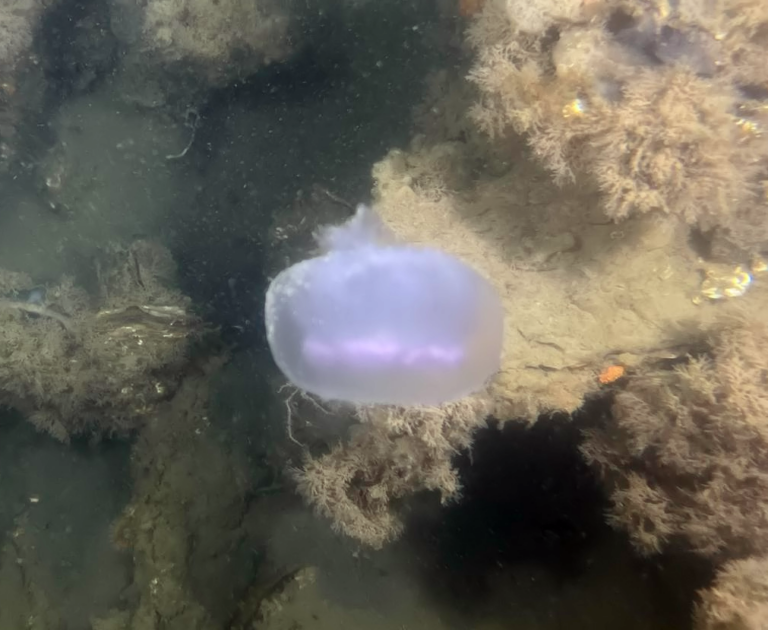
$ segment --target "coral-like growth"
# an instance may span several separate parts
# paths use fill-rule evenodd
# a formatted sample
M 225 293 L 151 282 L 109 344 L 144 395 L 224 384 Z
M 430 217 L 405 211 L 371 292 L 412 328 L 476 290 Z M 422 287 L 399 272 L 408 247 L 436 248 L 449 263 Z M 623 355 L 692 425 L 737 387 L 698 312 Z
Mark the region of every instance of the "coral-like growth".
M 768 5 L 758 0 L 720 0 L 712 3 L 684 2 L 674 5 L 634 0 L 556 0 L 528 3 L 517 0 L 489 0 L 470 30 L 469 40 L 477 52 L 477 62 L 471 76 L 483 95 L 472 115 L 489 134 L 500 135 L 512 130 L 525 136 L 534 152 L 561 182 L 586 172 L 603 193 L 605 213 L 618 220 L 634 212 L 663 211 L 707 230 L 717 228 L 741 249 L 757 249 L 767 243 L 765 182 L 768 172 L 768 139 L 763 131 L 768 121 L 765 59 L 768 54 Z
M 483 425 L 488 411 L 488 402 L 480 398 L 471 398 L 439 408 L 421 408 L 401 409 L 382 407 L 361 408 L 359 413 L 364 423 L 356 427 L 348 443 L 338 445 L 321 457 L 307 460 L 302 470 L 293 471 L 299 491 L 319 514 L 330 519 L 335 529 L 367 545 L 377 548 L 399 536 L 403 529 L 403 523 L 397 511 L 396 502 L 413 493 L 424 490 L 438 491 L 445 502 L 458 498 L 460 491 L 459 480 L 450 460 L 461 450 L 470 447 L 473 431 Z
M 201 328 L 196 318 L 188 313 L 188 299 L 164 283 L 172 272 L 172 260 L 167 250 L 154 243 L 139 241 L 128 247 L 110 247 L 95 268 L 101 296 L 95 301 L 68 279 L 48 288 L 33 288 L 28 277 L 0 270 L 0 403 L 18 408 L 39 428 L 66 442 L 72 434 L 92 433 L 97 435 L 123 433 L 138 427 L 155 405 L 169 397 L 178 385 L 188 344 L 200 334 Z
M 154 0 L 145 4 L 144 32 L 151 35 L 151 41 L 156 51 L 167 57 L 168 62 L 183 60 L 208 64 L 212 68 L 230 61 L 237 53 L 241 58 L 278 59 L 283 57 L 288 46 L 285 36 L 287 17 L 282 6 L 273 2 L 251 2 L 240 0 L 230 0 L 223 2 L 204 0 Z
M 761 630 L 768 627 L 768 557 L 760 556 L 743 560 L 729 562 L 719 572 L 714 585 L 701 593 L 701 601 L 696 610 L 696 630 Z
M 615 396 L 611 419 L 602 429 L 591 431 L 582 449 L 588 460 L 597 466 L 611 485 L 613 505 L 610 519 L 614 525 L 627 529 L 637 549 L 646 554 L 660 551 L 669 541 L 678 541 L 701 555 L 716 559 L 741 558 L 763 552 L 768 544 L 768 358 L 768 324 L 737 319 L 714 334 L 709 353 L 674 371 L 648 373 L 631 379 L 626 389 Z

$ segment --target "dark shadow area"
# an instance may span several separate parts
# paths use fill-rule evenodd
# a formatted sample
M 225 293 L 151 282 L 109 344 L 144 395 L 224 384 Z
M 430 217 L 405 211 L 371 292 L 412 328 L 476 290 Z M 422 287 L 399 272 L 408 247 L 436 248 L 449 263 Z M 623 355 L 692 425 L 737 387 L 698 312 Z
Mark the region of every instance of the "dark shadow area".
M 436 64 L 437 52 L 422 35 L 424 25 L 435 19 L 432 3 L 367 3 L 364 9 L 326 14 L 307 25 L 302 51 L 286 63 L 270 66 L 240 83 L 213 94 L 200 116 L 198 134 L 190 156 L 194 172 L 190 176 L 196 191 L 195 206 L 185 209 L 169 228 L 169 237 L 183 273 L 182 288 L 224 332 L 226 339 L 250 346 L 263 344 L 261 314 L 268 276 L 279 271 L 268 257 L 273 246 L 272 218 L 290 207 L 316 183 L 353 203 L 369 199 L 371 166 L 393 148 L 409 143 L 412 107 L 421 99 L 426 74 Z M 312 216 L 306 217 L 307 230 L 318 226 Z
M 118 44 L 110 26 L 110 5 L 103 0 L 76 0 L 59 3 L 43 14 L 41 26 L 43 34 L 35 40 L 42 45 L 41 58 L 44 62 L 44 71 L 53 101 L 58 105 L 74 93 L 80 93 L 94 89 L 113 70 L 118 54 Z
M 471 454 L 462 455 L 458 460 L 464 490 L 461 502 L 444 510 L 442 518 L 429 529 L 414 526 L 409 531 L 435 552 L 446 580 L 441 587 L 470 606 L 481 605 L 489 588 L 488 581 L 502 566 L 532 562 L 543 565 L 562 580 L 572 579 L 582 571 L 587 560 L 586 551 L 595 540 L 610 533 L 603 517 L 607 505 L 594 477 L 582 460 L 577 449 L 579 429 L 566 418 L 542 418 L 532 426 L 510 422 L 478 432 Z
M 688 628 L 691 624 L 691 609 L 696 590 L 706 585 L 712 574 L 704 562 L 684 554 L 648 559 L 637 558 L 626 537 L 607 526 L 605 516 L 609 505 L 594 474 L 580 457 L 581 430 L 607 411 L 604 401 L 594 401 L 572 420 L 566 416 L 542 417 L 533 425 L 511 422 L 479 431 L 471 453 L 457 458 L 464 489 L 462 501 L 445 509 L 413 511 L 404 543 L 414 550 L 424 583 L 438 604 L 447 604 L 465 619 L 494 609 L 499 618 L 518 619 L 520 615 L 538 618 L 546 615 L 555 628 L 557 618 L 600 608 L 600 589 L 612 587 L 617 601 L 594 615 L 592 628 L 604 628 L 608 619 L 660 617 L 664 628 Z

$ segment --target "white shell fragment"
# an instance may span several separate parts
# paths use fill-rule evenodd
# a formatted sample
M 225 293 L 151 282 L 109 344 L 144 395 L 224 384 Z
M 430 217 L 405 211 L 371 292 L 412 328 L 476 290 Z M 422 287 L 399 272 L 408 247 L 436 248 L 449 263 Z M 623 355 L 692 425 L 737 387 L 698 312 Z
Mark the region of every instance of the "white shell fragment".
M 359 205 L 357 215 L 344 225 L 325 229 L 318 238 L 328 253 L 299 263 L 281 272 L 271 283 L 267 293 L 265 312 L 268 340 L 275 361 L 286 377 L 297 387 L 324 398 L 360 404 L 435 405 L 454 400 L 483 388 L 490 377 L 499 370 L 503 331 L 503 306 L 493 286 L 464 262 L 439 250 L 401 245 L 381 245 L 381 241 L 393 241 L 374 211 Z

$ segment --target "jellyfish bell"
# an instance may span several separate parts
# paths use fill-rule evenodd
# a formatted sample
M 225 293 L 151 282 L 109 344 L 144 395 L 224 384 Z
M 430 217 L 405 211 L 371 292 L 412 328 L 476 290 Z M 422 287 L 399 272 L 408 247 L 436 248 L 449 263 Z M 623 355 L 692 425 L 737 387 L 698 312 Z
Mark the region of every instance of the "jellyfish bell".
M 356 215 L 345 224 L 323 230 L 318 238 L 326 253 L 298 263 L 281 272 L 271 283 L 266 296 L 265 316 L 268 341 L 276 364 L 293 385 L 323 398 L 361 404 L 434 405 L 455 400 L 481 389 L 499 368 L 503 333 L 503 308 L 498 294 L 489 282 L 463 261 L 440 250 L 396 244 L 374 211 L 361 205 Z

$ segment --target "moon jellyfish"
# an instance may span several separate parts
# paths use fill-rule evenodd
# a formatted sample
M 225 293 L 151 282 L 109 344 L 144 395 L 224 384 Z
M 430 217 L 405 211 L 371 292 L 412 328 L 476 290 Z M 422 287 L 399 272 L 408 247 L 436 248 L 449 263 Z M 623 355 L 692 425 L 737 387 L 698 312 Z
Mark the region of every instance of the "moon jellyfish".
M 343 225 L 324 228 L 316 237 L 325 253 L 287 268 L 272 281 L 266 295 L 265 317 L 268 340 L 276 364 L 294 386 L 323 398 L 361 404 L 435 405 L 455 400 L 483 388 L 490 377 L 499 370 L 503 331 L 503 309 L 499 296 L 489 282 L 462 260 L 436 249 L 398 244 L 373 210 L 361 204 L 355 216 Z

